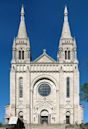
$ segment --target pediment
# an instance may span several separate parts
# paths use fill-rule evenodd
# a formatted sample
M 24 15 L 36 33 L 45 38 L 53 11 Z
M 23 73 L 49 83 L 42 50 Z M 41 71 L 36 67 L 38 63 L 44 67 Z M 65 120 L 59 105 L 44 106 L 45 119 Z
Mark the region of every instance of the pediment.
M 42 52 L 44 53 L 35 60 L 34 59 L 34 63 L 55 63 L 56 61 L 45 52 Z

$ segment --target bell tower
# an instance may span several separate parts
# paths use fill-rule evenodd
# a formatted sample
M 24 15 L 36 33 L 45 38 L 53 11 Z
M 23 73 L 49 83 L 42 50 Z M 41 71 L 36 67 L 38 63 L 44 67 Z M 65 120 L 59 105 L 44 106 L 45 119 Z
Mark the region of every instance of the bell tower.
M 19 27 L 18 34 L 16 38 L 14 38 L 13 45 L 13 49 L 12 53 L 13 55 L 12 59 L 12 63 L 29 63 L 30 61 L 30 42 L 28 37 L 27 34 L 25 22 L 25 18 L 24 15 L 25 15 L 24 11 L 24 7 L 22 5 L 21 14 L 21 18 Z
M 78 63 L 77 56 L 77 51 L 76 40 L 72 37 L 69 24 L 68 19 L 68 11 L 66 6 L 65 5 L 64 16 L 64 20 L 62 32 L 59 45 L 59 49 L 57 55 L 57 59 L 59 62 L 60 63 Z
M 14 116 L 22 118 L 23 120 L 27 122 L 27 121 L 29 122 L 30 121 L 29 117 L 30 111 L 29 112 L 30 98 L 30 67 L 30 43 L 29 39 L 27 35 L 26 25 L 25 23 L 25 19 L 24 15 L 25 15 L 24 11 L 24 7 L 22 5 L 21 12 L 21 16 L 19 28 L 18 33 L 16 38 L 14 38 L 12 50 L 12 59 L 11 63 L 10 78 L 10 101 L 11 111 L 11 115 Z

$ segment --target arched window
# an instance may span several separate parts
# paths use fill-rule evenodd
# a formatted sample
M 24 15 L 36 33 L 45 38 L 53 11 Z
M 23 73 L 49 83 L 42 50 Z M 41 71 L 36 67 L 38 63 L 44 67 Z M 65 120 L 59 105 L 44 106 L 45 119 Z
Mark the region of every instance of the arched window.
M 66 60 L 70 60 L 71 56 L 70 51 L 66 50 L 65 53 L 65 58 Z
M 68 99 L 70 96 L 70 79 L 71 78 L 67 77 L 66 82 L 66 95 Z
M 24 60 L 24 52 L 25 51 L 21 50 L 19 52 L 19 60 L 22 60 L 20 59 Z
M 24 51 L 22 51 L 22 59 L 24 59 Z
M 21 51 L 19 51 L 19 59 L 21 59 Z
M 65 51 L 65 59 L 67 59 L 67 51 Z
M 19 80 L 19 98 L 22 98 L 23 96 L 23 77 L 20 77 Z
M 70 60 L 70 51 L 68 51 L 68 60 Z

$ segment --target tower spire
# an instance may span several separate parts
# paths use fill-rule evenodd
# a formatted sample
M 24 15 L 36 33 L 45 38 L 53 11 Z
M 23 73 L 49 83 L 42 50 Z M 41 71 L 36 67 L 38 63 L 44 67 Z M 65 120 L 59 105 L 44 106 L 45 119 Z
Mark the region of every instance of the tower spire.
M 62 34 L 61 38 L 71 38 L 70 25 L 69 27 L 68 16 L 68 11 L 67 6 L 65 6 L 64 13 L 64 21 L 63 25 Z
M 24 6 L 22 4 L 21 13 L 21 19 L 19 28 L 18 35 L 17 37 L 20 38 L 27 38 L 27 34 L 25 22 L 25 18 L 24 15 L 25 17 Z

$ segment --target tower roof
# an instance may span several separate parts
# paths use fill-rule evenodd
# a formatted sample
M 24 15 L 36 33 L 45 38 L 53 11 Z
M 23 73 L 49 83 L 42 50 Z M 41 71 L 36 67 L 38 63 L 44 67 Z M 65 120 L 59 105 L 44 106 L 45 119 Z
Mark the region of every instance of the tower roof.
M 67 6 L 65 6 L 64 13 L 64 20 L 62 32 L 61 38 L 72 38 L 69 24 L 68 19 L 68 11 Z
M 24 18 L 25 13 L 24 10 L 24 6 L 22 4 L 21 13 L 21 18 L 18 32 L 18 36 L 16 37 L 21 38 L 27 38 L 27 34 L 25 22 L 25 16 Z

